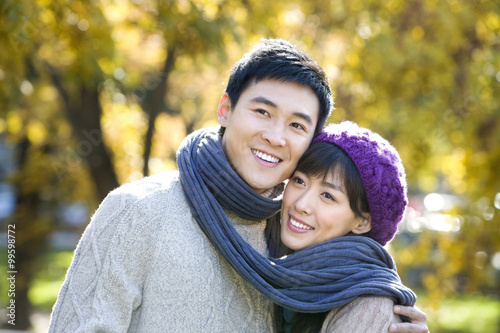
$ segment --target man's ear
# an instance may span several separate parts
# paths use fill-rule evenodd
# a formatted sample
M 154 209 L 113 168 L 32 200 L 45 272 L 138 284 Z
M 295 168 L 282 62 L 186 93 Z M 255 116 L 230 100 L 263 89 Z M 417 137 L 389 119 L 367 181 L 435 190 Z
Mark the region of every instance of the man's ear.
M 352 230 L 353 233 L 356 234 L 363 234 L 371 230 L 371 216 L 372 215 L 368 214 L 368 218 L 364 219 L 365 218 L 359 218 L 357 219 L 357 223 L 353 229 Z
M 217 111 L 217 117 L 220 125 L 224 127 L 226 127 L 229 119 L 230 118 L 231 104 L 229 97 L 227 93 L 224 93 L 221 98 L 219 104 Z

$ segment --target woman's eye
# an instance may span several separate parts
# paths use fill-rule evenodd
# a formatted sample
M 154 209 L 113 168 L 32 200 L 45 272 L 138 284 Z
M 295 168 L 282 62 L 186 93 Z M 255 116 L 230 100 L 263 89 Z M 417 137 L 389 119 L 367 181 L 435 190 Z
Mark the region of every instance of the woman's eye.
M 335 201 L 335 198 L 329 193 L 327 192 L 323 194 L 326 199 L 330 200 Z
M 300 177 L 294 177 L 294 179 L 293 179 L 295 183 L 302 185 L 304 184 L 303 178 L 302 180 Z

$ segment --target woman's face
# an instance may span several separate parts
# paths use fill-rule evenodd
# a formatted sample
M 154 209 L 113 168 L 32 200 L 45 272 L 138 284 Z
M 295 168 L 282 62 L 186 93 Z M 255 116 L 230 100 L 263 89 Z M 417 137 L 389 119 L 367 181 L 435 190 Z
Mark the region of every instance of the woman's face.
M 352 231 L 356 233 L 363 233 L 367 231 L 359 226 L 370 222 L 355 215 L 350 206 L 343 180 L 335 174 L 329 173 L 327 177 L 311 177 L 296 170 L 287 185 L 284 194 L 282 204 L 281 240 L 289 249 L 300 250 L 322 242 L 343 236 Z

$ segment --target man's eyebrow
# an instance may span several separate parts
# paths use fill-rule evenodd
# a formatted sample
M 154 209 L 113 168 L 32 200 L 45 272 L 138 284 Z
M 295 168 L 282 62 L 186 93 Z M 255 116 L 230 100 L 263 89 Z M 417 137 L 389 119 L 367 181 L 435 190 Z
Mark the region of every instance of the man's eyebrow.
M 311 116 L 305 113 L 298 112 L 294 112 L 293 115 L 302 119 L 308 123 L 308 124 L 312 125 L 313 121 Z
M 262 103 L 268 105 L 272 107 L 277 108 L 277 104 L 276 104 L 272 101 L 265 97 L 261 96 L 254 97 L 256 98 L 251 99 L 251 102 Z
M 250 100 L 250 102 L 258 103 L 262 103 L 270 106 L 277 109 L 278 105 L 277 104 L 267 98 L 263 96 L 258 96 Z M 305 113 L 299 112 L 294 112 L 293 115 L 302 119 L 308 123 L 311 124 L 313 123 L 312 118 L 311 116 Z

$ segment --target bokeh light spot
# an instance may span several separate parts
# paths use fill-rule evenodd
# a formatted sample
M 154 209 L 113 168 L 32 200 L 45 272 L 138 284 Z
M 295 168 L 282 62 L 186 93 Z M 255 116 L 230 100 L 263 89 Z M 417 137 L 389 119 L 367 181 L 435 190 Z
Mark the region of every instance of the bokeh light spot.
M 440 194 L 436 193 L 430 193 L 425 197 L 424 202 L 425 207 L 430 211 L 438 211 L 442 209 L 443 209 L 444 205 L 445 204 L 444 199 Z

